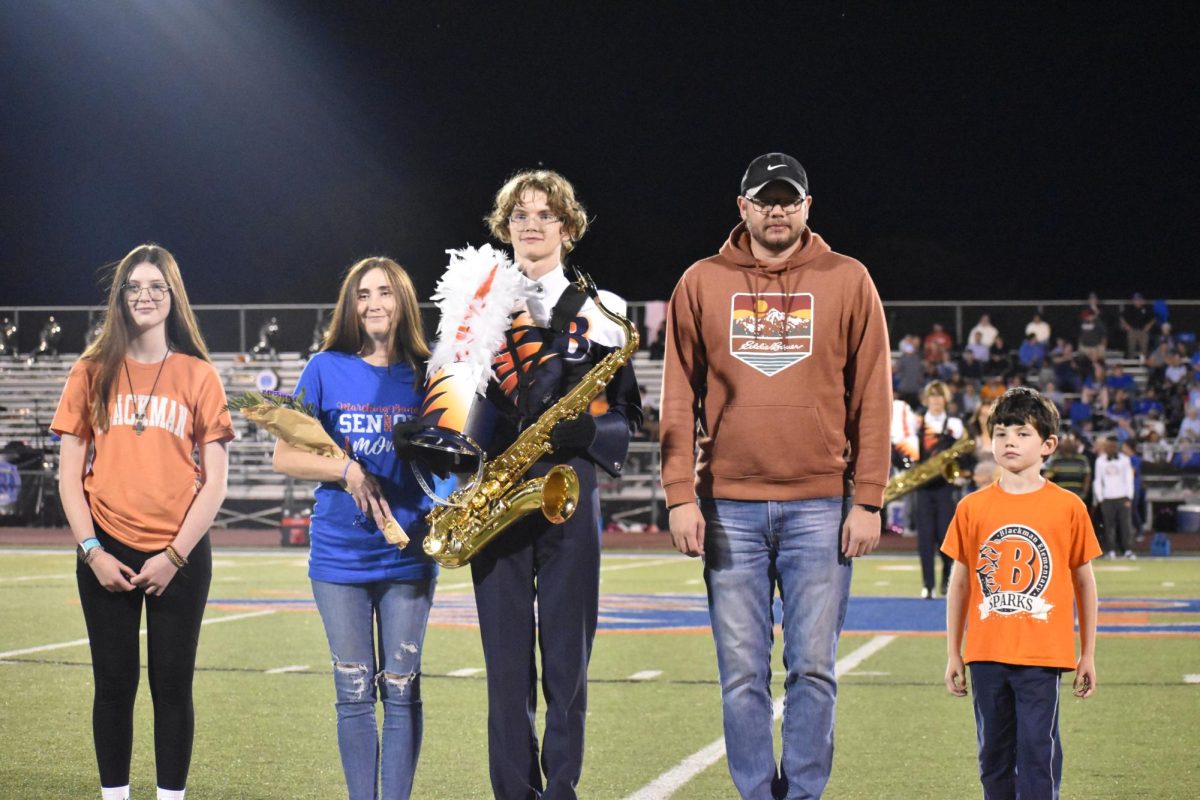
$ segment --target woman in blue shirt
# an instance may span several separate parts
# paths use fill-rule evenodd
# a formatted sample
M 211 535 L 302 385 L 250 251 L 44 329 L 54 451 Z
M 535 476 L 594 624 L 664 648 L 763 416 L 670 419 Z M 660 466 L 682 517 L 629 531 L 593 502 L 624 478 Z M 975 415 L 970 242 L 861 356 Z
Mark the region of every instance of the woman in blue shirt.
M 309 575 L 330 646 L 336 694 L 337 734 L 350 800 L 409 798 L 423 731 L 420 691 L 421 651 L 436 580 L 436 565 L 422 553 L 423 518 L 431 506 L 407 465 L 393 452 L 392 427 L 415 416 L 421 404 L 422 362 L 429 356 L 413 284 L 404 270 L 391 259 L 375 257 L 360 261 L 347 270 L 324 346 L 306 365 L 295 389 L 333 438 L 353 456 L 349 461 L 329 459 L 277 442 L 273 462 L 276 470 L 294 478 L 319 481 L 310 532 Z M 412 540 L 403 550 L 387 542 L 381 531 L 389 516 L 395 519 Z M 383 700 L 384 718 L 381 751 L 375 713 L 376 698 Z

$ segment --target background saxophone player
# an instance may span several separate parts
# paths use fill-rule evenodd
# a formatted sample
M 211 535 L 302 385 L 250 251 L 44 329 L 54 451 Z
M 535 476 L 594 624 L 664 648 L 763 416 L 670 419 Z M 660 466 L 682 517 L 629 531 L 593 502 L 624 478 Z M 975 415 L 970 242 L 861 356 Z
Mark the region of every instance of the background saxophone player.
M 923 584 L 921 596 L 931 600 L 934 596 L 935 574 L 935 551 L 939 553 L 942 566 L 940 589 L 942 596 L 946 593 L 953 561 L 939 550 L 952 517 L 957 500 L 957 487 L 942 477 L 936 477 L 917 488 L 916 523 Z M 923 392 L 925 407 L 920 424 L 920 461 L 925 462 L 953 446 L 966 432 L 961 419 L 948 413 L 947 408 L 951 395 L 949 387 L 941 381 L 933 381 L 926 386 Z
M 569 464 L 580 477 L 580 502 L 573 516 L 562 524 L 552 524 L 537 512 L 521 518 L 471 561 L 488 685 L 488 734 L 490 779 L 496 798 L 574 798 L 582 770 L 587 694 L 587 671 L 598 613 L 601 516 L 596 481 L 596 465 L 615 476 L 623 466 L 631 434 L 641 425 L 640 395 L 630 365 L 619 369 L 593 412 L 559 423 L 550 434 L 554 450 L 529 470 L 528 477 L 543 476 L 554 464 Z M 495 364 L 496 385 L 488 393 L 499 410 L 498 439 L 487 451 L 494 454 L 564 394 L 606 354 L 624 345 L 625 332 L 597 310 L 594 303 L 570 284 L 563 258 L 587 229 L 587 218 L 570 182 L 556 172 L 540 170 L 515 174 L 498 192 L 487 222 L 494 237 L 513 246 L 514 260 L 532 285 L 526 311 L 516 315 Z M 547 718 L 539 763 L 539 742 L 534 723 L 538 682 L 535 648 L 540 645 Z M 602 291 L 601 303 L 624 316 L 624 300 Z

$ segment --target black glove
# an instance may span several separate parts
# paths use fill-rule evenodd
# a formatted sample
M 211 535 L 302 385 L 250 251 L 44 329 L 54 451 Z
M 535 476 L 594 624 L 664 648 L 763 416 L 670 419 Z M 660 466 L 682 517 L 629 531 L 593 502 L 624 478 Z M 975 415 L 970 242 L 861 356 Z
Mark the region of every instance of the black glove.
M 408 421 L 395 423 L 393 427 L 392 435 L 395 451 L 398 457 L 404 460 L 412 460 L 416 454 L 416 450 L 411 443 L 411 437 L 428 427 L 417 420 L 413 419 Z
M 583 451 L 590 447 L 594 441 L 597 428 L 594 418 L 589 413 L 583 413 L 576 417 L 561 421 L 555 425 L 550 434 L 550 442 L 554 451 L 567 450 L 574 450 Z

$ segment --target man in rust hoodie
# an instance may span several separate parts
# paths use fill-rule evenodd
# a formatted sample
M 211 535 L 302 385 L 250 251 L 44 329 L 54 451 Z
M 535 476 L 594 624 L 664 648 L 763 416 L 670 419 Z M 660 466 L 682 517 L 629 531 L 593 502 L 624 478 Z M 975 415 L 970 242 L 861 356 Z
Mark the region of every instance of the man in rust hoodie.
M 661 414 L 662 475 L 674 545 L 683 553 L 703 558 L 721 684 L 727 758 L 734 784 L 744 798 L 818 798 L 831 771 L 836 690 L 835 652 L 848 601 L 852 557 L 869 554 L 878 543 L 882 497 L 888 474 L 891 389 L 889 340 L 880 299 L 864 265 L 834 251 L 807 226 L 811 204 L 806 173 L 794 157 L 774 152 L 753 160 L 743 178 L 737 203 L 741 218 L 718 255 L 696 262 L 681 278 L 669 303 Z M 785 676 L 782 759 L 777 766 L 773 750 L 770 669 L 775 588 L 782 598 Z

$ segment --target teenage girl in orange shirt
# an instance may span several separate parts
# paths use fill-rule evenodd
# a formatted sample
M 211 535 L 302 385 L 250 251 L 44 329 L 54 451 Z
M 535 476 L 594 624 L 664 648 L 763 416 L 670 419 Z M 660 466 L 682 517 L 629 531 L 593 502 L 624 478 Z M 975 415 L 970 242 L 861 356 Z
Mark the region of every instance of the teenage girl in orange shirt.
M 211 552 L 207 533 L 226 494 L 227 443 L 234 435 L 223 388 L 197 326 L 174 257 L 160 246 L 142 245 L 130 252 L 115 268 L 103 330 L 71 370 L 51 427 L 62 438 L 59 489 L 64 511 L 78 546 L 77 582 L 91 649 L 95 688 L 92 723 L 103 800 L 127 800 L 133 733 L 133 710 L 140 676 L 139 633 L 143 603 L 146 609 L 149 674 L 154 715 L 158 800 L 182 800 L 190 761 L 194 726 L 192 683 L 199 632 L 211 577 Z

